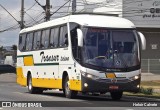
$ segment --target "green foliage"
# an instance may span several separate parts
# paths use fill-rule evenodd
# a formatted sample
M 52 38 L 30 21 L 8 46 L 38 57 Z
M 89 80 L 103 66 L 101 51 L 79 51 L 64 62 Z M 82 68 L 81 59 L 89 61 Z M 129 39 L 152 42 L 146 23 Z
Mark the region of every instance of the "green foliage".
M 140 89 L 140 93 L 142 93 L 148 95 L 152 95 L 153 93 L 153 89 L 151 88 L 145 88 L 141 87 Z
M 16 45 L 12 45 L 12 50 L 17 50 L 17 46 Z

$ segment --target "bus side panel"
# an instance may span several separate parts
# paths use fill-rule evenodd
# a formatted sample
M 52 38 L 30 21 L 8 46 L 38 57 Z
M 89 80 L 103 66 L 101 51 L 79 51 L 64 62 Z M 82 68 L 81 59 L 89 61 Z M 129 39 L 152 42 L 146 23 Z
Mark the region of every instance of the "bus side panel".
M 60 79 L 46 78 L 32 78 L 33 86 L 36 87 L 49 88 L 63 89 L 62 88 L 62 80 Z
M 34 66 L 30 69 L 33 70 L 31 74 L 32 74 L 32 82 L 34 87 L 50 88 L 53 88 L 62 89 L 62 78 L 61 80 L 58 76 L 58 65 L 54 65 L 50 66 L 43 64 L 44 65 Z
M 81 80 L 76 80 L 78 79 L 74 80 L 76 79 L 71 79 L 70 82 L 70 89 L 73 90 L 77 91 L 81 91 Z
M 77 91 L 81 91 L 81 76 L 79 72 L 79 70 L 76 64 L 74 65 L 73 65 L 71 70 L 72 76 L 71 74 L 72 78 L 70 78 L 70 89 L 73 90 Z
M 18 67 L 16 68 L 17 74 L 17 83 L 23 86 L 27 86 L 27 78 L 25 78 L 23 74 L 23 70 L 22 67 Z

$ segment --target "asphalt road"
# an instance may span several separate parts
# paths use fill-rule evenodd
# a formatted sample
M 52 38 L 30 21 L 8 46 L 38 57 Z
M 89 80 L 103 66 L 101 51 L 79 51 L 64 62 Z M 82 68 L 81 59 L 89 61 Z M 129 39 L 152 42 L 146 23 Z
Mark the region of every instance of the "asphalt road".
M 102 96 L 86 96 L 79 94 L 77 98 L 75 99 L 68 99 L 64 97 L 62 92 L 61 91 L 53 90 L 46 91 L 42 94 L 29 94 L 26 87 L 22 87 L 18 85 L 15 83 L 16 75 L 12 73 L 8 74 L 0 74 L 0 101 L 14 101 L 12 102 L 21 101 L 25 101 L 22 103 L 26 103 L 26 101 L 37 101 L 35 102 L 44 101 L 50 101 L 48 102 L 43 102 L 47 105 L 56 107 L 53 109 L 59 110 L 64 109 L 64 110 L 68 109 L 70 110 L 74 109 L 79 110 L 91 110 L 89 109 L 96 110 L 106 110 L 106 106 L 107 108 L 107 110 L 131 110 L 154 110 L 159 110 L 159 108 L 157 107 L 133 107 L 133 104 L 136 103 L 157 103 L 159 106 L 160 102 L 160 99 L 147 98 L 128 96 L 123 96 L 121 100 L 119 101 L 113 101 L 110 96 L 111 95 L 107 94 Z M 2 109 L 6 110 L 10 110 L 11 108 L 4 108 L 0 107 L 0 110 Z M 11 109 L 19 109 L 21 110 L 23 108 L 13 108 Z M 45 108 L 38 108 L 36 109 L 41 109 L 43 110 Z M 53 108 L 46 108 L 47 110 Z M 31 110 L 34 108 L 30 108 Z

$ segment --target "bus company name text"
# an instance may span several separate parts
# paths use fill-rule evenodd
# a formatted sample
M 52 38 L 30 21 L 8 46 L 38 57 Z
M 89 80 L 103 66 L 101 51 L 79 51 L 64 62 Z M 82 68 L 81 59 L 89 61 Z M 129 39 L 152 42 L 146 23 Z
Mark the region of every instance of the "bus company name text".
M 46 62 L 59 61 L 59 60 L 62 61 L 69 61 L 69 57 L 63 56 L 59 57 L 59 55 L 45 55 L 44 51 L 42 51 L 41 53 L 40 51 L 41 61 L 42 62 Z

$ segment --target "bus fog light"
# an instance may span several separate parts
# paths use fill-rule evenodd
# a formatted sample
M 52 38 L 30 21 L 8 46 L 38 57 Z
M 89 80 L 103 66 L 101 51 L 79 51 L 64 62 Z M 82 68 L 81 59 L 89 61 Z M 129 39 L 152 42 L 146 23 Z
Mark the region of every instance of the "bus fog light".
M 88 87 L 88 84 L 86 83 L 84 83 L 84 87 Z

